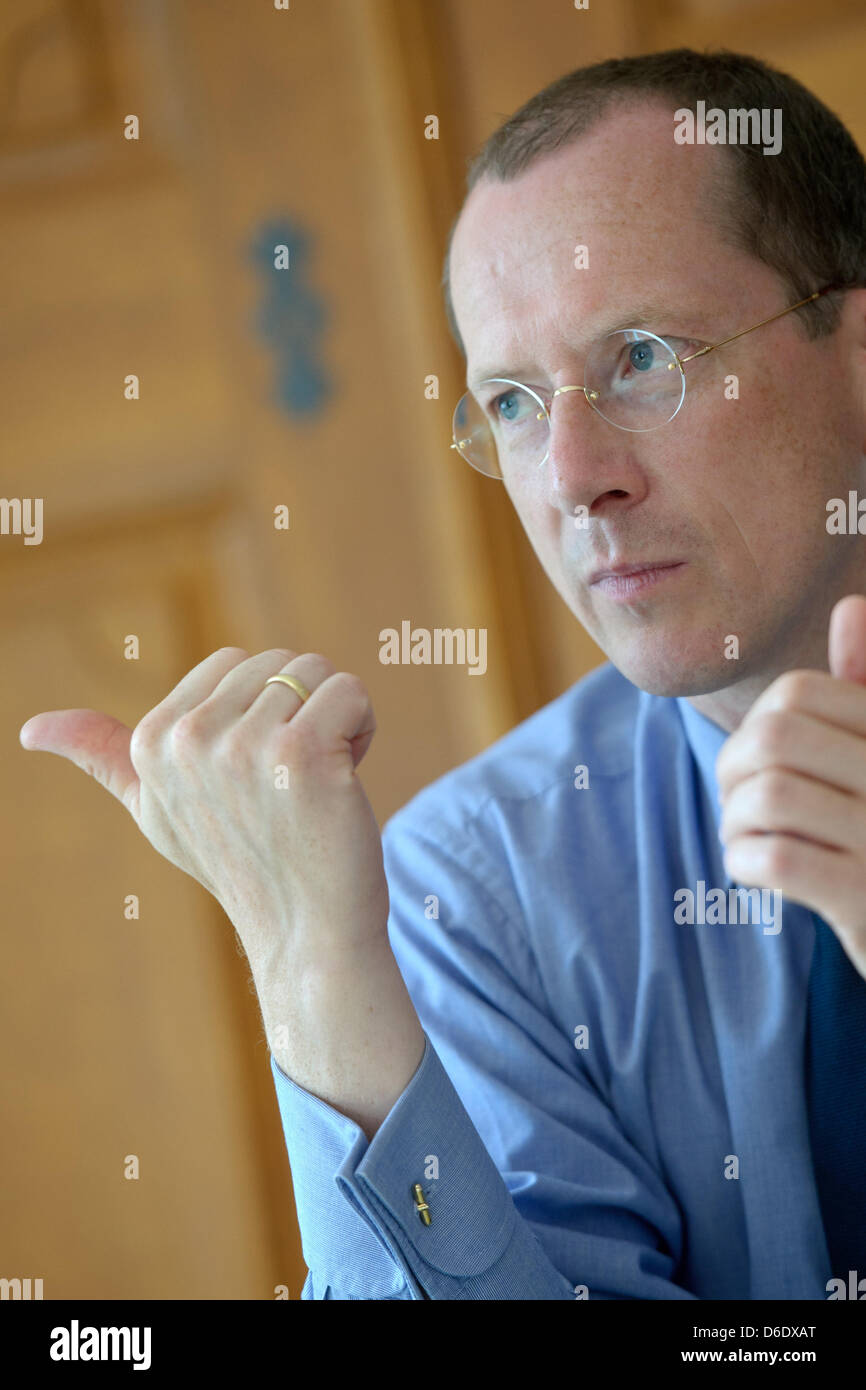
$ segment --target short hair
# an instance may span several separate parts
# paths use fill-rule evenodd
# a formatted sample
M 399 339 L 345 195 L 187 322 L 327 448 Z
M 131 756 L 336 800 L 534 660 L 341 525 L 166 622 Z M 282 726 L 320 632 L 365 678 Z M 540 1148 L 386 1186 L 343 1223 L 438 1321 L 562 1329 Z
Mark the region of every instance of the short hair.
M 491 134 L 468 167 L 466 195 L 482 179 L 506 182 L 519 176 L 535 161 L 589 132 L 615 104 L 632 104 L 641 97 L 668 99 L 676 109 L 692 107 L 700 100 L 715 108 L 781 108 L 784 114 L 784 139 L 778 155 L 764 156 L 759 146 L 745 143 L 720 146 L 730 155 L 729 175 L 717 185 L 718 228 L 729 243 L 775 270 L 796 302 L 826 285 L 866 285 L 866 163 L 853 138 L 838 117 L 799 81 L 756 58 L 724 50 L 700 53 L 687 47 L 649 54 L 608 60 L 574 70 L 539 91 Z M 830 334 L 838 326 L 840 301 L 834 296 L 826 296 L 801 310 L 809 338 Z M 449 233 L 442 280 L 448 322 L 459 349 L 465 355 L 451 300 L 449 277 L 450 251 L 459 213 Z

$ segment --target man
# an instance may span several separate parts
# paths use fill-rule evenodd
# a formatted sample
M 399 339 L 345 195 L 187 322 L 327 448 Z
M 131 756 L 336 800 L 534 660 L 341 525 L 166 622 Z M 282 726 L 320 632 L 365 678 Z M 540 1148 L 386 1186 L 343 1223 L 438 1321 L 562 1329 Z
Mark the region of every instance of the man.
M 796 83 L 748 58 L 678 52 L 605 63 L 561 78 L 491 137 L 475 164 L 448 256 L 453 325 L 466 352 L 469 395 L 455 412 L 457 451 L 503 481 L 552 584 L 611 660 L 474 760 L 422 792 L 386 826 L 383 861 L 375 821 L 354 773 L 375 729 L 364 686 L 317 655 L 223 649 L 202 662 L 133 732 L 94 711 L 52 712 L 27 723 L 21 741 L 68 755 L 120 795 L 154 845 L 216 894 L 242 937 L 262 1004 L 309 1272 L 302 1297 L 398 1299 L 821 1299 L 866 1291 L 864 1195 L 866 986 L 866 598 L 866 561 L 850 495 L 866 493 L 866 169 L 840 123 Z M 683 108 L 782 112 L 782 150 L 680 141 Z M 290 766 L 289 790 L 273 791 L 274 764 Z M 855 525 L 834 525 L 839 498 Z

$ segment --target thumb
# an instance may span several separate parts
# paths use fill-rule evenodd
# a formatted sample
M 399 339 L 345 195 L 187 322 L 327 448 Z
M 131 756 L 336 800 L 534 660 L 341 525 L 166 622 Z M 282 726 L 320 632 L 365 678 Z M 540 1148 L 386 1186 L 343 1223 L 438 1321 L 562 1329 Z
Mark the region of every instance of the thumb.
M 838 678 L 860 684 L 866 684 L 866 597 L 858 595 L 848 595 L 836 604 L 831 614 L 829 629 L 829 665 L 831 674 Z
M 89 709 L 69 709 L 41 713 L 29 719 L 20 729 L 19 738 L 24 749 L 53 752 L 65 757 L 91 776 L 123 803 L 137 821 L 140 791 L 140 782 L 130 758 L 131 730 L 112 716 Z

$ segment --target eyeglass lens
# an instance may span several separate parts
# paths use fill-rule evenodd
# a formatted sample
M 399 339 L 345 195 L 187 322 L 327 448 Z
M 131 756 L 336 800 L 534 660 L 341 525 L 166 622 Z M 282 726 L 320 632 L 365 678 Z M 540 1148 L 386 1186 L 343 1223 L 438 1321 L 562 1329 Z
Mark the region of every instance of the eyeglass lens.
M 672 348 L 662 339 L 644 330 L 626 329 L 607 334 L 593 345 L 587 357 L 584 384 L 589 403 L 609 424 L 636 433 L 656 428 L 672 419 L 682 405 L 685 389 L 685 376 Z M 454 441 L 461 455 L 478 471 L 496 478 L 544 463 L 549 449 L 550 419 L 542 398 L 518 383 L 491 379 L 462 397 L 454 413 Z

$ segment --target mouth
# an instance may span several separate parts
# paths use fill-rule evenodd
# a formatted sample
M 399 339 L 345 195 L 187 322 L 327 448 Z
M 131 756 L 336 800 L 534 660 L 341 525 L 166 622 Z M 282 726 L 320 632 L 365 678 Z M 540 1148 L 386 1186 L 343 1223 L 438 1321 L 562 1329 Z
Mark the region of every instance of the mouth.
M 588 581 L 590 589 L 612 600 L 627 600 L 638 595 L 684 571 L 687 566 L 685 562 L 672 561 L 668 562 L 648 562 L 636 564 L 623 564 L 594 572 Z

